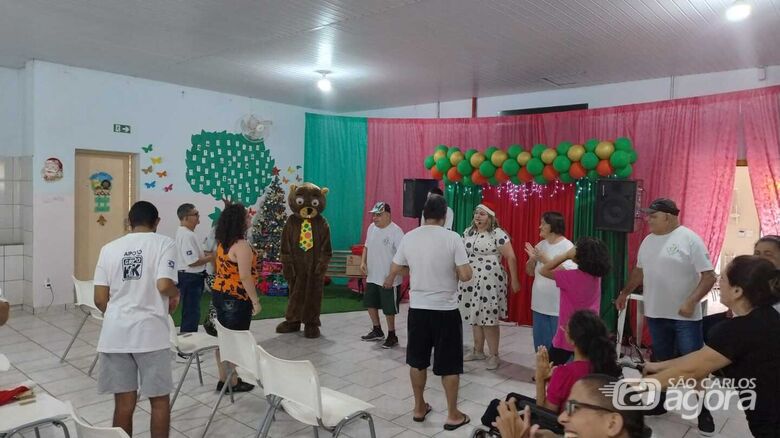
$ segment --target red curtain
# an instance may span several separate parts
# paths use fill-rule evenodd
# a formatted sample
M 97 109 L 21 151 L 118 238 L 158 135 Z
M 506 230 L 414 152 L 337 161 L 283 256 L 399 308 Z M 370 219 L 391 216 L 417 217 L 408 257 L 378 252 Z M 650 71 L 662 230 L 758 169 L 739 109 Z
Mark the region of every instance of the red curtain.
M 539 193 L 532 193 L 524 200 L 522 196 L 514 198 L 506 191 L 505 186 L 500 188 L 488 187 L 483 190 L 483 199 L 493 201 L 497 208 L 496 214 L 500 225 L 510 236 L 513 248 L 518 260 L 518 272 L 521 282 L 521 291 L 509 297 L 508 319 L 522 325 L 532 325 L 531 304 L 531 289 L 534 278 L 524 274 L 527 257 L 524 249 L 526 241 L 535 245 L 540 241 L 539 228 L 542 213 L 549 211 L 558 211 L 564 216 L 567 227 L 565 234 L 567 238 L 572 239 L 574 219 L 574 200 L 576 188 L 572 185 L 561 184 L 557 187 L 546 187 Z M 525 190 L 529 189 L 532 184 L 526 184 Z
M 774 93 L 769 90 L 754 90 L 754 98 L 747 101 L 742 106 L 744 126 L 745 143 L 753 193 L 758 214 L 762 233 L 780 235 L 780 94 Z

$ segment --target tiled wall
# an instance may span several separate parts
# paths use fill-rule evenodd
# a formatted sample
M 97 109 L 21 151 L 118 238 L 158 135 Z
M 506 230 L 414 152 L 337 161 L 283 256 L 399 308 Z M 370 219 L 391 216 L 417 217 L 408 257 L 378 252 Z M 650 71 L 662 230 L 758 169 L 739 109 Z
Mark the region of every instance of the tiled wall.
M 32 199 L 32 157 L 0 157 L 0 287 L 11 304 L 22 304 L 26 302 L 32 303 L 32 232 L 33 228 Z

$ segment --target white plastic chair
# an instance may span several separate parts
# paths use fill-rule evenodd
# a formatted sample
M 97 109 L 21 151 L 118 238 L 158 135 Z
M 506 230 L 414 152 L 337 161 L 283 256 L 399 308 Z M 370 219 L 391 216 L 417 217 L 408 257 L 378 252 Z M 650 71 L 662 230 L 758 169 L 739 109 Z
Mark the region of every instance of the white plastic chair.
M 75 304 L 85 315 L 79 327 L 74 334 L 69 344 L 60 359 L 60 362 L 64 362 L 67 355 L 73 344 L 77 338 L 87 319 L 91 317 L 99 321 L 103 320 L 103 313 L 98 309 L 94 303 L 94 284 L 92 280 L 83 281 L 72 277 L 75 289 Z M 91 376 L 98 359 L 97 353 L 87 374 Z
M 78 438 L 130 438 L 128 434 L 122 429 L 118 427 L 98 427 L 90 425 L 83 420 L 76 412 L 71 405 L 71 415 L 74 422 Z
M 218 320 L 213 320 L 218 334 L 217 338 L 220 354 L 220 359 L 224 362 L 228 362 L 232 364 L 224 385 L 217 400 L 206 425 L 203 431 L 202 437 L 205 437 L 208 429 L 211 423 L 226 390 L 230 391 L 231 402 L 234 402 L 232 390 L 230 383 L 235 372 L 237 372 L 236 368 L 240 368 L 240 374 L 244 377 L 256 381 L 258 385 L 262 387 L 261 379 L 262 375 L 256 352 L 256 341 L 250 330 L 240 331 L 228 329 L 221 325 Z
M 281 406 L 288 415 L 300 422 L 312 426 L 315 437 L 319 436 L 317 426 L 323 427 L 335 437 L 339 436 L 344 426 L 358 419 L 367 419 L 371 438 L 376 438 L 373 420 L 367 410 L 373 408 L 373 405 L 353 397 L 328 388 L 321 387 L 316 369 L 310 361 L 293 361 L 275 358 L 258 345 L 256 351 L 265 384 L 264 389 L 266 397 L 270 397 L 271 404 L 260 425 L 257 436 L 267 437 L 276 411 Z
M 39 428 L 50 424 L 59 427 L 65 438 L 69 438 L 70 434 L 65 421 L 70 417 L 70 409 L 67 404 L 41 391 L 36 391 L 36 395 L 32 402 L 23 403 L 15 402 L 0 406 L 0 437 L 7 438 L 22 436 L 22 432 L 34 429 L 36 438 L 39 435 Z M 26 387 L 35 388 L 34 382 L 24 382 Z
M 203 385 L 203 380 L 201 368 L 200 353 L 218 349 L 218 342 L 216 338 L 205 333 L 199 332 L 177 334 L 173 319 L 169 316 L 169 336 L 172 350 L 173 350 L 188 358 L 182 374 L 170 403 L 171 411 L 176 400 L 193 360 L 196 360 L 200 384 Z

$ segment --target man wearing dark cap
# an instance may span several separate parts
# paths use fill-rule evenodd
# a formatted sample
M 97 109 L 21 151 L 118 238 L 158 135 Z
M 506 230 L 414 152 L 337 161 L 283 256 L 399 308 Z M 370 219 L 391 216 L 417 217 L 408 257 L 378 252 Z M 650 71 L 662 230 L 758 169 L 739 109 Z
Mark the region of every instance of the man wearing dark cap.
M 365 341 L 384 341 L 382 348 L 391 348 L 399 344 L 395 329 L 395 315 L 399 313 L 401 275 L 395 276 L 389 288 L 384 288 L 383 284 L 389 273 L 393 257 L 404 235 L 402 229 L 391 220 L 391 208 L 389 204 L 380 201 L 376 203 L 370 211 L 373 223 L 368 228 L 361 261 L 361 271 L 367 276 L 366 281 L 367 285 L 363 300 L 364 305 L 368 311 L 373 327 L 368 334 L 360 338 Z M 387 321 L 388 334 L 386 340 L 382 329 L 378 312 L 381 307 Z
M 637 265 L 616 301 L 618 309 L 624 309 L 628 297 L 639 285 L 643 285 L 643 298 L 644 308 L 652 338 L 653 361 L 664 361 L 690 353 L 703 347 L 701 300 L 708 294 L 717 279 L 705 245 L 699 236 L 679 222 L 679 210 L 674 201 L 664 198 L 658 198 L 642 211 L 648 215 L 648 223 L 651 233 L 643 241 L 638 251 Z M 698 423 L 701 434 L 714 433 L 714 424 L 710 413 L 703 406 Z

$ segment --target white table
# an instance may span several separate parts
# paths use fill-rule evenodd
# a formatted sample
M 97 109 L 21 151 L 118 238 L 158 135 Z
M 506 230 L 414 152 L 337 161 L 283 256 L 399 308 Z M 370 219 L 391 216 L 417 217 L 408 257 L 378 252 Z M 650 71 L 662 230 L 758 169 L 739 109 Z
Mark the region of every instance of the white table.
M 61 401 L 45 393 L 37 393 L 33 403 L 23 404 L 15 402 L 0 407 L 0 437 L 9 438 L 29 429 L 35 429 L 36 437 L 39 437 L 38 427 L 48 424 L 52 424 L 61 428 L 65 437 L 70 438 L 69 431 L 64 421 L 70 418 L 71 410 L 69 406 Z

